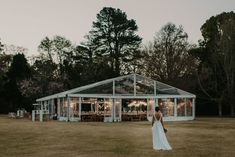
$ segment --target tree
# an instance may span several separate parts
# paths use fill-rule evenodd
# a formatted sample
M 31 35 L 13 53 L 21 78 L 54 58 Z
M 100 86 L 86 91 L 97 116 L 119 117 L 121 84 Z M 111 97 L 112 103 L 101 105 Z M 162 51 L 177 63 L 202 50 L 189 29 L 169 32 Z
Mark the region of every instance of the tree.
M 29 78 L 30 76 L 30 70 L 28 62 L 27 64 L 27 60 L 24 55 L 25 54 L 18 54 L 13 56 L 13 60 L 9 70 L 8 73 L 8 78 L 12 80 L 19 81 L 17 80 L 21 80 L 25 78 Z
M 234 33 L 235 35 L 234 24 L 235 15 L 232 11 L 228 13 L 222 13 L 216 16 L 213 16 L 204 23 L 201 28 L 202 35 L 204 39 L 201 43 L 201 47 L 203 55 L 199 55 L 202 57 L 200 67 L 199 75 L 204 78 L 202 81 L 202 87 L 207 95 L 214 101 L 218 104 L 218 112 L 221 117 L 222 113 L 223 103 L 226 97 L 231 107 L 231 115 L 234 115 L 234 83 L 235 80 L 234 77 L 235 68 L 234 63 Z M 204 83 L 208 81 L 210 83 Z M 207 75 L 203 74 L 207 73 Z
M 0 41 L 0 55 L 3 50 L 4 45 L 1 43 L 1 41 Z M 1 39 L 0 39 L 1 40 Z
M 63 84 L 60 79 L 58 73 L 57 68 L 57 64 L 52 62 L 51 60 L 47 59 L 42 56 L 38 56 L 40 57 L 34 58 L 36 59 L 34 63 L 31 67 L 31 72 L 32 74 L 30 78 L 26 78 L 22 80 L 17 83 L 18 87 L 19 90 L 21 94 L 28 102 L 30 104 L 34 103 L 37 98 L 56 93 L 63 91 Z M 32 109 L 32 105 L 28 106 L 28 110 Z
M 61 64 L 62 65 L 64 60 L 66 60 L 71 61 L 71 57 L 73 53 L 74 48 L 70 40 L 66 39 L 65 37 L 59 36 L 55 36 L 53 39 L 53 50 L 57 55 L 58 60 L 59 64 Z
M 27 55 L 26 54 L 28 53 L 28 49 L 21 46 L 11 45 L 4 45 L 4 53 L 6 54 L 10 54 L 15 55 L 20 53 L 21 54 Z
M 74 63 L 75 68 L 73 68 L 73 73 L 71 72 L 72 76 L 69 78 L 74 78 L 71 80 L 75 80 L 79 81 L 79 85 L 84 85 L 95 82 L 113 77 L 113 72 L 108 63 L 104 58 L 100 56 L 96 56 L 94 52 L 95 52 L 94 45 L 87 45 L 83 44 L 78 46 L 77 47 L 75 51 L 75 57 L 74 55 L 75 65 Z
M 223 60 L 224 69 L 226 77 L 226 88 L 230 105 L 230 110 L 232 117 L 235 113 L 235 43 L 235 13 L 234 16 L 230 18 L 229 19 L 228 21 L 221 26 L 222 34 L 220 43 L 221 47 L 222 52 L 223 50 L 224 56 L 224 62 Z
M 0 41 L 0 103 L 1 101 L 0 106 L 0 113 L 7 113 L 7 103 L 6 105 L 4 94 L 5 96 L 6 91 L 5 91 L 6 89 L 4 88 L 6 83 L 7 72 L 9 69 L 10 65 L 12 61 L 12 55 L 8 54 L 5 54 L 4 50 L 4 46 Z
M 8 107 L 9 111 L 15 111 L 18 109 L 16 108 L 21 108 L 23 107 L 27 109 L 29 104 L 25 104 L 26 102 L 19 89 L 19 85 L 20 81 L 25 80 L 23 79 L 29 78 L 31 74 L 29 66 L 25 57 L 24 54 L 17 54 L 13 56 L 13 60 L 10 67 L 8 72 L 7 73 L 7 82 L 5 85 L 5 96 L 6 100 L 8 103 Z
M 65 89 L 67 89 L 72 87 L 72 86 L 69 79 L 69 72 L 73 71 L 71 69 L 74 65 L 74 47 L 71 42 L 71 41 L 65 38 L 66 37 L 59 36 L 57 35 L 50 39 L 47 37 L 46 37 L 43 39 L 38 47 L 39 51 L 41 51 L 41 59 L 43 59 L 42 64 L 43 65 L 47 62 L 54 66 L 55 65 L 57 66 L 57 70 L 58 74 L 57 78 L 61 81 L 58 81 L 63 83 L 64 90 Z M 39 63 L 39 59 L 37 62 Z
M 173 84 L 179 79 L 185 77 L 194 75 L 197 68 L 197 62 L 196 58 L 189 54 L 189 50 L 193 47 L 188 42 L 188 35 L 184 31 L 182 26 L 177 27 L 174 23 L 169 23 L 164 25 L 160 31 L 156 34 L 154 38 L 154 42 L 146 46 L 144 50 L 145 55 L 144 60 L 144 70 L 146 75 L 161 81 L 166 82 Z
M 47 54 L 47 58 L 48 58 L 52 61 L 53 61 L 53 57 L 54 53 L 52 52 L 53 50 L 53 41 L 51 40 L 47 37 L 45 37 L 40 43 L 39 47 L 38 45 L 39 52 L 46 52 Z
M 53 88 L 49 88 L 49 84 L 52 82 L 60 82 L 61 84 L 60 78 L 58 74 L 57 67 L 57 65 L 50 60 L 49 60 L 42 58 L 38 58 L 34 63 L 32 67 L 33 69 L 33 76 L 32 81 L 36 82 L 31 84 L 31 85 L 35 85 L 39 87 L 40 89 L 38 94 L 42 96 L 48 95 L 52 94 L 57 91 L 57 92 L 59 91 Z
M 140 47 L 141 40 L 142 40 L 139 36 L 135 34 L 138 29 L 136 22 L 132 19 L 128 21 L 126 13 L 118 9 L 113 8 L 109 7 L 104 7 L 97 15 L 97 20 L 93 24 L 92 29 L 87 37 L 87 41 L 85 44 L 86 47 L 91 47 L 90 50 L 93 50 L 98 59 L 104 58 L 105 61 L 110 65 L 114 75 L 120 75 L 121 71 L 121 65 L 134 60 L 135 53 L 139 51 L 135 51 Z
M 64 37 L 60 36 L 56 35 L 58 36 L 54 36 L 51 40 L 49 37 L 45 37 L 40 43 L 38 47 L 38 49 L 41 53 L 41 57 L 42 56 L 45 58 L 54 62 L 62 65 L 64 60 L 72 59 L 71 58 L 71 56 L 74 50 L 74 48 L 70 40 L 69 40 Z M 47 54 L 44 54 L 45 53 Z
M 0 54 L 0 81 L 1 79 L 0 84 L 1 86 L 3 82 L 3 78 L 6 77 L 6 74 L 9 69 L 10 65 L 12 61 L 12 55 L 2 54 Z

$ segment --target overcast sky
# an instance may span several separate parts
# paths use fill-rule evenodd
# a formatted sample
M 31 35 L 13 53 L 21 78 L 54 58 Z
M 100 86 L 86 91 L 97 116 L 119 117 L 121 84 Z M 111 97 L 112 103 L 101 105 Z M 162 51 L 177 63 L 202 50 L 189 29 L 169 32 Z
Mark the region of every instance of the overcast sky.
M 235 0 L 0 0 L 0 38 L 3 43 L 8 45 L 13 44 L 18 46 L 22 46 L 29 49 L 29 55 L 33 54 L 37 54 L 37 48 L 41 40 L 46 36 L 62 35 L 74 43 L 78 44 L 84 40 L 84 36 L 91 30 L 92 22 L 96 20 L 96 15 L 104 6 L 119 8 L 126 13 L 129 19 L 135 19 L 139 28 L 138 33 L 143 39 L 144 44 L 152 40 L 155 33 L 160 30 L 160 28 L 168 22 L 172 22 L 178 25 L 183 25 L 185 31 L 188 33 L 190 42 L 195 43 L 201 38 L 200 27 L 209 17 L 225 12 L 235 11 Z

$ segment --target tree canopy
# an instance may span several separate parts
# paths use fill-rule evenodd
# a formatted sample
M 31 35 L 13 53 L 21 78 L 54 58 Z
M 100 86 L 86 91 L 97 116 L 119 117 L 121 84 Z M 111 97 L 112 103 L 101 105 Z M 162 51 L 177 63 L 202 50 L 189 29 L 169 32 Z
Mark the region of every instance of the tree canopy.
M 136 59 L 135 56 L 138 56 L 134 53 L 137 53 L 141 43 L 141 39 L 136 33 L 138 29 L 135 20 L 131 19 L 127 19 L 126 13 L 119 9 L 108 7 L 104 7 L 97 15 L 97 20 L 93 24 L 92 29 L 89 34 L 86 38 L 88 40 L 84 44 L 85 47 L 87 47 L 87 50 L 92 50 L 96 57 L 100 58 L 101 57 L 107 62 L 108 62 L 111 68 L 115 75 L 120 75 L 123 63 L 126 63 Z
M 12 62 L 7 73 L 7 81 L 5 85 L 4 86 L 5 90 L 4 94 L 5 92 L 6 101 L 7 101 L 9 105 L 8 107 L 10 111 L 15 111 L 16 109 L 24 107 L 24 108 L 29 109 L 27 106 L 24 106 L 25 102 L 26 99 L 23 97 L 20 91 L 19 85 L 20 81 L 30 77 L 31 73 L 30 68 L 24 55 L 25 54 L 16 54 L 13 58 Z
M 145 53 L 145 58 L 144 62 L 145 64 L 144 68 L 147 75 L 164 82 L 175 83 L 177 79 L 183 78 L 187 76 L 192 75 L 195 73 L 197 66 L 197 62 L 196 58 L 189 54 L 189 50 L 194 46 L 189 44 L 188 39 L 188 34 L 184 31 L 182 26 L 177 27 L 174 23 L 169 23 L 164 25 L 160 31 L 156 33 L 155 38 L 154 36 L 154 41 L 147 46 L 144 51 Z
M 202 35 L 204 39 L 200 44 L 200 50 L 199 56 L 202 62 L 201 62 L 199 70 L 199 76 L 201 80 L 201 86 L 205 94 L 218 104 L 219 115 L 222 115 L 222 104 L 229 103 L 231 108 L 230 110 L 232 115 L 234 115 L 234 108 L 235 86 L 235 76 L 234 78 L 235 72 L 235 49 L 234 45 L 235 41 L 235 15 L 234 12 L 222 13 L 218 15 L 210 17 L 202 26 L 201 29 Z M 223 101 L 227 101 L 226 103 Z

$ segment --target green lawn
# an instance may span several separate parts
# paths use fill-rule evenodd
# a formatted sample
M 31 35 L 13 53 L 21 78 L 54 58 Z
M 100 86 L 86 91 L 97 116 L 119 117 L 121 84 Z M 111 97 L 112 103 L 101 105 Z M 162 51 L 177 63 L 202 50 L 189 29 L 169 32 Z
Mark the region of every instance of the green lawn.
M 56 121 L 42 122 L 32 122 L 27 119 L 10 119 L 5 116 L 0 116 L 0 157 L 66 157 L 64 156 L 73 157 L 113 157 L 117 156 L 124 157 L 126 156 L 131 157 L 231 157 L 235 156 L 235 118 L 198 118 L 194 121 L 176 122 L 166 122 L 165 125 L 168 129 L 167 136 L 170 143 L 173 149 L 172 151 L 156 151 L 152 149 L 152 145 L 151 124 L 148 122 L 128 122 L 114 123 L 92 122 L 60 122 Z

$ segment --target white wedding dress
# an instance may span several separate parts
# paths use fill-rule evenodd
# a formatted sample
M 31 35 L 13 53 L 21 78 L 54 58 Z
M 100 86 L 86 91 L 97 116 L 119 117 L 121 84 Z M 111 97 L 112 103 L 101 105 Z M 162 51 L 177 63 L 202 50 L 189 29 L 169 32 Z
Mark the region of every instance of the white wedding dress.
M 158 121 L 154 114 L 153 119 L 154 117 L 154 123 L 152 127 L 153 143 L 153 149 L 158 150 L 170 150 L 172 149 L 168 142 L 164 131 L 163 128 L 161 121 L 162 116 L 161 116 Z

